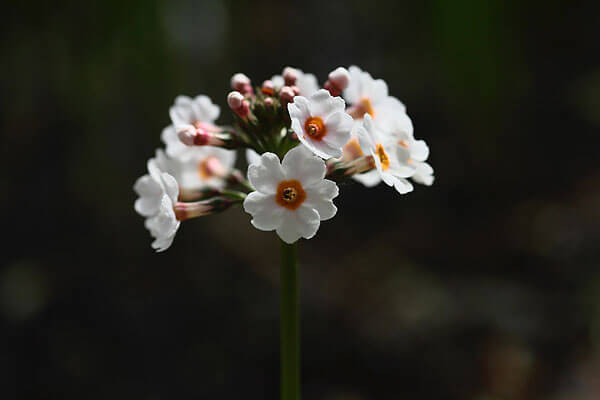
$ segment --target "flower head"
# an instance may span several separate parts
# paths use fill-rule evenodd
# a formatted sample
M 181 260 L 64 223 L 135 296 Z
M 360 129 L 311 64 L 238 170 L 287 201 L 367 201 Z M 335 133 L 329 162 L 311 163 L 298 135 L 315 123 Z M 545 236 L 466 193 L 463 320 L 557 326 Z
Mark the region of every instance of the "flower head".
M 308 239 L 313 237 L 319 228 L 320 222 L 331 218 L 336 214 L 337 210 L 332 200 L 338 195 L 338 187 L 334 182 L 324 179 L 326 168 L 323 160 L 314 156 L 303 146 L 298 146 L 288 152 L 281 163 L 276 155 L 272 153 L 263 153 L 257 162 L 250 165 L 248 171 L 249 180 L 256 190 L 248 195 L 243 204 L 245 211 L 251 214 L 253 218 L 251 222 L 257 229 L 267 231 L 275 230 L 282 240 L 287 243 L 292 243 L 303 237 Z
M 162 150 L 157 150 L 155 161 L 158 167 L 163 171 L 167 172 L 175 178 L 181 190 L 221 189 L 226 185 L 225 179 L 234 166 L 236 155 L 235 151 L 225 149 L 211 146 L 194 146 L 189 154 L 192 155 L 184 161 L 179 158 L 168 157 Z
M 165 128 L 162 133 L 161 138 L 166 146 L 166 153 L 171 157 L 186 160 L 193 156 L 193 149 L 189 144 L 194 141 L 194 137 L 204 133 L 211 133 L 218 132 L 219 128 L 213 124 L 218 117 L 220 113 L 219 107 L 213 104 L 208 96 L 200 95 L 193 99 L 186 96 L 178 96 L 175 100 L 175 104 L 171 107 L 169 112 L 173 124 Z M 186 138 L 189 136 L 188 144 L 183 143 L 178 135 L 186 133 Z
M 392 186 L 401 194 L 407 193 L 413 190 L 413 186 L 406 178 L 411 177 L 415 171 L 415 167 L 407 162 L 407 155 L 404 149 L 395 137 L 383 134 L 380 130 L 376 128 L 370 115 L 365 115 L 363 122 L 357 129 L 357 134 L 361 149 L 366 154 L 372 156 L 379 178 L 384 181 L 387 185 Z M 377 183 L 372 173 L 367 185 L 371 185 Z
M 326 159 L 332 157 L 336 158 L 342 156 L 342 148 L 349 140 L 353 122 L 351 117 L 344 112 L 345 105 L 344 100 L 339 97 L 332 97 L 327 90 L 321 89 L 308 98 L 301 96 L 296 96 L 293 103 L 288 104 L 288 109 L 291 119 L 291 126 L 301 142 L 317 155 Z
M 349 71 L 350 77 L 349 84 L 343 92 L 343 97 L 351 107 L 349 108 L 348 113 L 352 115 L 354 119 L 361 120 L 367 113 L 374 120 L 377 126 L 385 127 L 394 116 L 405 111 L 405 106 L 396 98 L 388 95 L 388 88 L 386 82 L 381 79 L 373 79 L 369 73 L 356 66 L 350 66 Z
M 174 210 L 178 195 L 178 186 L 176 180 L 166 172 L 162 172 L 156 164 L 156 160 L 152 159 L 147 162 L 148 174 L 141 177 L 135 182 L 134 189 L 139 196 L 134 205 L 135 210 L 141 215 L 146 217 L 145 226 L 150 232 L 155 239 L 151 246 L 158 251 L 165 251 L 171 244 L 180 224 L 176 217 Z

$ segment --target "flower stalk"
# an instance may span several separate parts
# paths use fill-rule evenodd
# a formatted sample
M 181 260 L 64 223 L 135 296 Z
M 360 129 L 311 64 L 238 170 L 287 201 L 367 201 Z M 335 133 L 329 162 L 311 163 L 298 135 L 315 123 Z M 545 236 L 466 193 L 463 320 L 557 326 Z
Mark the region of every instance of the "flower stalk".
M 281 290 L 280 327 L 281 383 L 281 400 L 300 400 L 300 332 L 299 328 L 300 318 L 299 289 L 297 251 L 297 247 L 296 243 L 290 244 L 281 241 Z

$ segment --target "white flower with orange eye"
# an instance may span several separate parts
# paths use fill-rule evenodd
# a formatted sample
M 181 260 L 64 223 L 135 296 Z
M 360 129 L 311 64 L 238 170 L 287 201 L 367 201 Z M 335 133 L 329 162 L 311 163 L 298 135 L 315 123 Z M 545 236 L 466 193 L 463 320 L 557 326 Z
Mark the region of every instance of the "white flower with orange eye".
M 376 128 L 370 115 L 366 114 L 364 118 L 362 125 L 357 128 L 357 134 L 361 149 L 366 154 L 372 156 L 375 164 L 376 170 L 379 176 L 387 185 L 392 186 L 401 194 L 407 193 L 413 190 L 412 184 L 406 179 L 414 175 L 416 168 L 408 162 L 408 155 L 403 147 L 398 143 L 398 139 L 390 135 L 384 135 L 380 130 Z
M 332 97 L 327 90 L 321 89 L 308 98 L 301 96 L 296 96 L 293 103 L 288 104 L 288 109 L 291 119 L 291 128 L 297 135 L 299 140 L 315 154 L 325 159 L 332 158 L 339 158 L 342 154 L 342 147 L 350 140 L 353 123 L 352 117 L 345 113 L 345 101 L 339 97 Z
M 159 252 L 166 250 L 171 244 L 180 224 L 175 215 L 174 209 L 179 192 L 176 180 L 166 172 L 162 172 L 156 164 L 156 160 L 152 159 L 148 161 L 147 167 L 149 174 L 143 176 L 138 179 L 134 186 L 134 190 L 139 196 L 134 205 L 135 210 L 141 215 L 146 217 L 145 226 L 150 232 L 154 240 L 151 246 Z
M 281 239 L 287 243 L 293 243 L 302 237 L 309 239 L 315 235 L 319 227 L 320 222 L 331 218 L 336 214 L 337 209 L 332 200 L 338 195 L 338 188 L 335 182 L 324 179 L 326 171 L 325 161 L 315 156 L 303 146 L 297 146 L 288 152 L 281 163 L 277 155 L 270 153 L 263 153 L 257 163 L 252 163 L 248 169 L 248 175 L 250 182 L 257 190 L 248 195 L 243 204 L 245 211 L 252 215 L 252 225 L 260 230 L 267 231 L 275 230 Z
M 225 149 L 211 146 L 194 146 L 189 153 L 191 156 L 184 161 L 180 159 L 169 157 L 161 150 L 157 150 L 156 155 L 156 162 L 160 169 L 169 173 L 175 178 L 181 190 L 200 190 L 208 188 L 217 189 L 223 188 L 226 184 L 225 179 L 229 174 L 234 166 L 236 155 L 235 151 Z
M 193 155 L 192 146 L 188 146 L 181 142 L 176 131 L 188 128 L 209 132 L 217 132 L 221 129 L 213 124 L 218 117 L 220 113 L 219 106 L 213 104 L 209 97 L 204 95 L 199 95 L 193 99 L 187 96 L 178 96 L 175 100 L 175 104 L 170 108 L 169 112 L 172 124 L 163 130 L 161 138 L 165 144 L 167 154 L 172 157 L 184 160 L 188 159 Z
M 347 112 L 356 120 L 361 120 L 366 114 L 370 115 L 378 127 L 386 127 L 392 117 L 400 113 L 404 113 L 406 109 L 404 105 L 396 98 L 388 95 L 388 88 L 386 82 L 381 79 L 373 79 L 369 73 L 356 66 L 349 66 L 350 81 L 343 93 L 343 97 L 349 105 Z
M 410 177 L 415 182 L 429 186 L 432 185 L 434 179 L 433 174 L 433 169 L 426 161 L 429 155 L 429 149 L 425 141 L 414 139 L 413 125 L 409 117 L 405 114 L 401 114 L 391 122 L 390 127 L 391 137 L 399 144 L 399 160 L 414 169 L 414 174 Z
M 295 86 L 298 88 L 299 94 L 306 97 L 310 96 L 320 89 L 319 87 L 317 79 L 314 74 L 306 73 L 299 69 L 290 67 L 286 67 L 283 72 L 283 75 L 274 75 L 271 79 L 275 90 L 279 90 L 284 86 Z

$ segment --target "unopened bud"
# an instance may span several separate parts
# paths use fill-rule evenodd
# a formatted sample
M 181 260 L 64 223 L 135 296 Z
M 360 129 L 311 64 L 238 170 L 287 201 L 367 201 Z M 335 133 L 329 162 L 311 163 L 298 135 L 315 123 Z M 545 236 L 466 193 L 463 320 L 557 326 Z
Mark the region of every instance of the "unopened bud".
M 262 86 L 261 90 L 263 94 L 269 95 L 273 95 L 274 91 L 274 85 L 272 81 L 270 80 L 265 80 L 262 85 Z
M 295 84 L 299 76 L 299 70 L 296 69 L 291 67 L 285 67 L 282 74 L 286 86 L 291 86 Z
M 207 130 L 200 126 L 188 125 L 181 125 L 176 128 L 177 134 L 180 141 L 189 146 L 202 146 L 206 145 L 217 146 L 222 146 L 225 142 L 215 133 Z
M 236 91 L 233 91 L 228 94 L 227 101 L 230 108 L 238 115 L 243 118 L 247 117 L 249 110 L 249 104 L 248 102 L 241 93 Z
M 180 141 L 189 146 L 193 146 L 194 144 L 194 139 L 196 135 L 196 129 L 194 126 L 190 125 L 185 125 L 177 127 L 177 134 L 180 140 Z
M 296 96 L 300 94 L 300 90 L 297 86 L 293 85 L 292 87 L 291 85 L 291 88 Z
M 340 96 L 344 89 L 346 89 L 349 83 L 350 79 L 349 73 L 344 67 L 339 67 L 330 73 L 328 77 L 328 81 L 324 84 L 324 88 L 329 91 L 332 96 Z
M 245 74 L 241 73 L 237 73 L 232 76 L 230 83 L 231 83 L 231 85 L 232 89 L 240 91 L 242 90 L 239 90 L 248 85 L 252 84 L 250 80 Z
M 264 99 L 264 102 L 265 106 L 270 107 L 272 107 L 274 105 L 274 101 L 273 98 L 269 97 L 268 97 Z
M 293 102 L 293 99 L 296 95 L 293 89 L 289 86 L 285 86 L 281 89 L 280 94 L 280 98 L 282 103 L 285 104 Z

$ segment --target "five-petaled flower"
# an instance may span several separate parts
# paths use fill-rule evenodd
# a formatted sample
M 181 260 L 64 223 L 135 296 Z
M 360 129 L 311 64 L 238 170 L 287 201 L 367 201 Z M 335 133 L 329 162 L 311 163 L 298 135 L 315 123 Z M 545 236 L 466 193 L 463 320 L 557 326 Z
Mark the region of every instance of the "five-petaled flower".
M 384 135 L 376 128 L 370 115 L 365 115 L 362 125 L 357 128 L 357 134 L 360 145 L 363 152 L 372 156 L 378 175 L 387 185 L 392 186 L 401 194 L 407 193 L 413 190 L 413 186 L 406 178 L 410 177 L 414 174 L 415 168 L 408 163 L 408 156 L 403 146 L 399 143 L 398 139 L 390 135 Z
M 180 95 L 175 100 L 174 105 L 170 108 L 169 113 L 172 124 L 163 130 L 161 137 L 166 146 L 166 153 L 171 157 L 179 159 L 183 161 L 187 161 L 194 156 L 194 147 L 184 144 L 178 136 L 178 132 L 185 131 L 192 131 L 202 133 L 213 133 L 221 130 L 213 124 L 219 116 L 220 110 L 219 106 L 215 105 L 208 96 L 202 95 L 197 96 L 193 99 L 187 96 Z
M 137 180 L 134 186 L 135 192 L 140 196 L 136 201 L 134 205 L 135 209 L 138 213 L 146 218 L 145 222 L 145 226 L 150 232 L 151 236 L 155 239 L 151 246 L 159 252 L 169 248 L 180 225 L 175 214 L 174 209 L 179 192 L 176 180 L 166 172 L 162 172 L 156 164 L 156 160 L 152 159 L 147 162 L 148 173 Z
M 287 243 L 293 243 L 302 237 L 308 239 L 313 237 L 319 228 L 320 222 L 331 218 L 336 214 L 337 210 L 332 200 L 338 195 L 338 186 L 332 181 L 325 179 L 326 167 L 323 160 L 315 156 L 303 146 L 298 146 L 286 153 L 281 164 L 277 155 L 270 153 L 263 153 L 257 162 L 250 165 L 248 169 L 248 175 L 250 182 L 257 190 L 248 195 L 243 204 L 245 211 L 252 215 L 252 225 L 260 230 L 269 231 L 275 230 L 281 239 Z
M 291 127 L 300 141 L 314 153 L 324 159 L 341 157 L 342 153 L 342 147 L 350 140 L 353 123 L 352 117 L 345 113 L 345 101 L 339 97 L 332 97 L 327 90 L 321 89 L 308 98 L 301 96 L 296 96 L 293 103 L 287 104 L 291 120 Z

